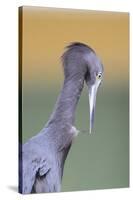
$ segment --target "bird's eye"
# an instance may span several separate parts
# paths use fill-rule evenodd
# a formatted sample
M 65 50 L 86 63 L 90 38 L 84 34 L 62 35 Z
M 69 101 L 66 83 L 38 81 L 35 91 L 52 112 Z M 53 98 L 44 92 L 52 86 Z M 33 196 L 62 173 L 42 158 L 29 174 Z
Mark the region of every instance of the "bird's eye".
M 102 77 L 102 73 L 98 73 L 97 75 L 97 79 L 101 79 Z

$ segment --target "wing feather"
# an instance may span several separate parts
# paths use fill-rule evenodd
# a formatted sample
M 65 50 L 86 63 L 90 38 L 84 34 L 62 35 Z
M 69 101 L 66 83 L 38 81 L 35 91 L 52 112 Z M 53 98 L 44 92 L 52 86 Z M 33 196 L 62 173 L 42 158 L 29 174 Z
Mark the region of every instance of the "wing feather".
M 32 192 L 32 189 L 36 179 L 36 175 L 39 174 L 41 176 L 45 176 L 43 175 L 47 174 L 51 167 L 50 168 L 50 164 L 47 159 L 44 153 L 43 156 L 38 153 L 33 151 L 33 149 L 29 148 L 25 148 L 27 149 L 23 149 L 22 158 L 22 179 L 21 190 L 23 194 L 28 194 Z

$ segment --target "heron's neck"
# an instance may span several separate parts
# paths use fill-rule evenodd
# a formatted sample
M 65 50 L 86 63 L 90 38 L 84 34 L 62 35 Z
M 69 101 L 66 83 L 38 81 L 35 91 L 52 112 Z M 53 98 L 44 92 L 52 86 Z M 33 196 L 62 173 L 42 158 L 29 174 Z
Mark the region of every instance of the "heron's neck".
M 79 98 L 80 97 L 84 82 L 84 77 L 81 77 L 77 78 L 73 77 L 73 78 L 66 79 L 64 80 L 64 84 L 60 95 L 57 101 L 55 109 L 51 117 L 50 122 L 59 123 L 63 123 L 63 125 L 68 124 L 73 125 L 74 123 L 75 114 L 76 106 L 78 102 Z

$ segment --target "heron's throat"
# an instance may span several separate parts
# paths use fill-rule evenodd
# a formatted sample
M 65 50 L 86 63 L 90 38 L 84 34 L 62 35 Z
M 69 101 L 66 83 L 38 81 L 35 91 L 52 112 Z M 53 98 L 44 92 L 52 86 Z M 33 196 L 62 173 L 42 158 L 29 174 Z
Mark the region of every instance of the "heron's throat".
M 65 79 L 64 82 L 63 88 L 62 88 L 60 96 L 58 98 L 54 112 L 53 112 L 51 120 L 54 120 L 54 122 L 66 124 L 70 124 L 73 125 L 75 120 L 75 114 L 76 106 L 77 104 L 83 88 L 84 82 L 84 77 L 81 77 L 77 79 Z

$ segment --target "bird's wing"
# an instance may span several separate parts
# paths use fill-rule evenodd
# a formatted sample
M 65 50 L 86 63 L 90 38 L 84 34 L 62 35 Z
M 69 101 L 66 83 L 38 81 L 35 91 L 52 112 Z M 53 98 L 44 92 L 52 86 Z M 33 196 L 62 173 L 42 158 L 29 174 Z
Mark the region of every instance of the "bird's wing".
M 40 154 L 37 154 L 30 150 L 30 151 L 23 152 L 22 163 L 22 193 L 27 194 L 31 193 L 32 191 L 33 186 L 35 182 L 36 177 L 37 173 L 39 176 L 43 176 L 46 175 L 51 168 L 50 163 L 44 154 L 42 157 Z

